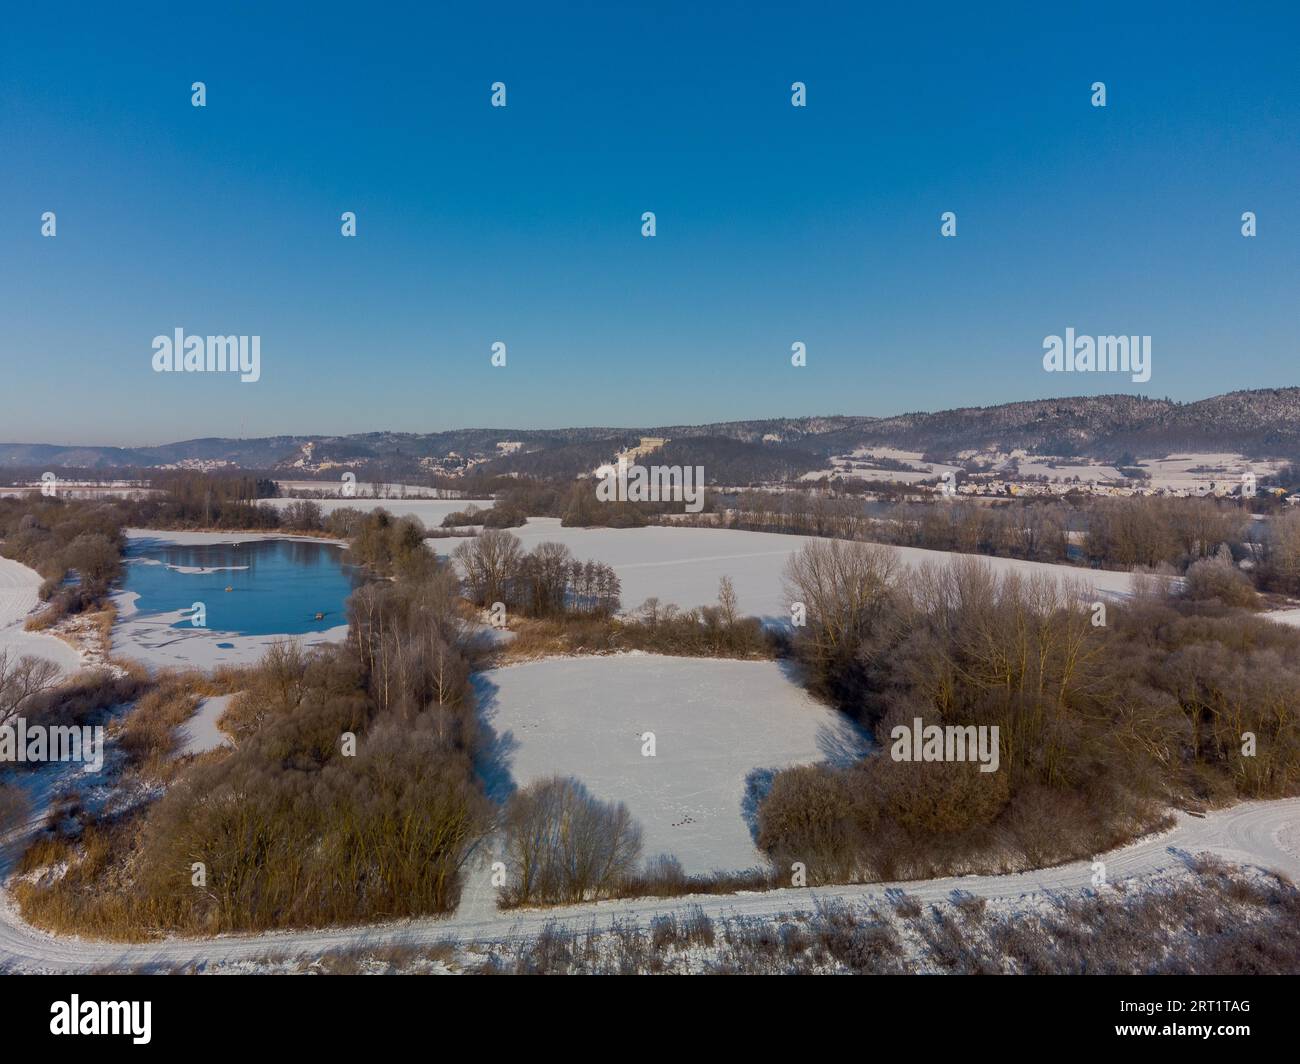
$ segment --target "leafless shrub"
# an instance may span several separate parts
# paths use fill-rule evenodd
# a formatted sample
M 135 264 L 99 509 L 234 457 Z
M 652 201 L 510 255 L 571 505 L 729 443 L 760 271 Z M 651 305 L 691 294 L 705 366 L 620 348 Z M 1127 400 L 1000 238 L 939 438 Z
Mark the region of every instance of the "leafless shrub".
M 899 916 L 906 919 L 915 919 L 921 916 L 922 910 L 919 902 L 912 896 L 899 891 L 891 895 L 890 899 L 895 913 Z
M 570 903 L 614 894 L 621 881 L 633 873 L 641 851 L 641 829 L 632 819 L 625 805 L 602 802 L 590 795 L 580 782 L 571 778 L 551 777 L 514 793 L 503 816 L 509 865 L 515 870 L 515 881 L 503 891 L 502 900 L 507 907 L 535 903 Z
M 954 906 L 970 921 L 977 924 L 983 921 L 988 899 L 967 893 L 960 893 L 953 900 Z
M 1229 560 L 1206 558 L 1196 562 L 1188 569 L 1183 586 L 1183 595 L 1192 600 L 1216 600 L 1230 607 L 1256 608 L 1259 598 L 1249 578 Z

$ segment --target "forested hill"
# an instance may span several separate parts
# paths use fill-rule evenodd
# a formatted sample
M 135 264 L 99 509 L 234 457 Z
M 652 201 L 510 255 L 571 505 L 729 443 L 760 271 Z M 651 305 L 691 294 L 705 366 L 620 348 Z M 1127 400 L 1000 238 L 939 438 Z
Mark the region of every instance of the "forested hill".
M 341 467 L 378 471 L 390 476 L 423 471 L 455 474 L 470 466 L 484 472 L 567 477 L 588 471 L 645 435 L 673 440 L 666 458 L 732 470 L 735 480 L 784 479 L 821 466 L 824 458 L 863 446 L 889 446 L 945 457 L 966 450 L 1026 451 L 1048 455 L 1084 455 L 1112 460 L 1119 456 L 1158 457 L 1177 452 L 1230 451 L 1257 457 L 1300 459 L 1300 388 L 1243 390 L 1188 403 L 1130 395 L 1072 397 L 876 417 L 850 415 L 764 419 L 709 424 L 540 430 L 521 428 L 466 429 L 426 433 L 377 432 L 344 436 L 285 436 L 250 439 L 207 438 L 136 448 L 0 443 L 0 468 L 153 469 L 202 463 L 309 476 Z

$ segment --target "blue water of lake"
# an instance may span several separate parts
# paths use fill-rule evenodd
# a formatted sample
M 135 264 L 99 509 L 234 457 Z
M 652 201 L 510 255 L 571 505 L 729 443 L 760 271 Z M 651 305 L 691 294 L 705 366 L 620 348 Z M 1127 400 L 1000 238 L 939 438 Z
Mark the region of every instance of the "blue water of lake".
M 330 543 L 281 539 L 252 539 L 238 543 L 191 545 L 148 542 L 130 553 L 125 571 L 124 590 L 137 593 L 136 608 L 143 615 L 185 610 L 187 616 L 173 626 L 190 628 L 189 612 L 198 601 L 204 604 L 208 630 L 245 635 L 300 634 L 323 631 L 346 623 L 345 600 L 365 579 L 360 569 L 344 563 L 344 548 Z

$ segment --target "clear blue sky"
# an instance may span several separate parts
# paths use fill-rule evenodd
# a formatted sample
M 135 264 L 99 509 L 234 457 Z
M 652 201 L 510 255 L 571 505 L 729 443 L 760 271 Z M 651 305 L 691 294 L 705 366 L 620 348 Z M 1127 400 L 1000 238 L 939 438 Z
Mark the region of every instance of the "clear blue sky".
M 208 435 L 653 424 L 823 413 L 881 414 L 1065 394 L 1128 391 L 1187 400 L 1238 388 L 1300 384 L 1300 19 L 1293 6 L 1175 5 L 1145 15 L 1131 4 L 917 5 L 805 4 L 514 4 L 389 6 L 336 5 L 7 5 L 0 24 L 0 441 L 143 444 Z M 1151 334 L 1155 371 L 1146 386 L 1116 376 L 1044 374 L 1041 340 L 1070 326 L 1082 333 Z M 262 336 L 261 382 L 151 372 L 151 338 L 175 330 Z M 1241 211 L 1258 212 L 1260 236 L 1240 236 Z M 958 237 L 940 238 L 939 215 L 957 212 Z M 358 237 L 339 235 L 342 211 L 358 212 Z M 808 107 L 790 107 L 792 81 L 808 83 Z M 488 365 L 494 340 L 508 343 L 508 367 Z M 508 107 L 489 107 L 490 84 L 507 83 Z M 792 341 L 808 344 L 808 367 L 789 366 Z M 57 212 L 58 237 L 40 237 L 40 214 Z M 640 214 L 657 212 L 658 236 L 641 238 Z M 1107 82 L 1108 107 L 1089 105 L 1093 81 Z M 208 107 L 190 106 L 194 80 L 207 83 Z

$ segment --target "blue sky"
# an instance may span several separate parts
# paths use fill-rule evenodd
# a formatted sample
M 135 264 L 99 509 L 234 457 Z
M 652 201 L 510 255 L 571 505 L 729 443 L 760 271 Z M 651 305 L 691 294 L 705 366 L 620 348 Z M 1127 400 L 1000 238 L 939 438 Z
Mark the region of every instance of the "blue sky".
M 210 5 L 211 10 L 36 4 L 0 15 L 0 441 L 145 444 L 198 436 L 583 425 L 645 425 L 807 414 L 883 414 L 1058 395 L 1126 391 L 1188 400 L 1239 388 L 1296 385 L 1300 230 L 1300 16 L 1287 8 L 1179 5 L 1135 11 L 1132 5 L 942 5 L 880 13 L 860 4 L 498 4 L 433 10 L 427 5 Z M 1152 335 L 1153 379 L 1043 373 L 1042 339 L 1065 330 Z M 175 330 L 262 336 L 261 381 L 151 371 L 151 338 Z M 1242 211 L 1258 213 L 1259 237 L 1240 236 Z M 489 107 L 491 82 L 507 83 L 508 107 Z M 939 236 L 940 213 L 957 212 L 957 238 Z M 339 215 L 357 212 L 358 237 L 341 237 Z M 794 80 L 808 84 L 808 107 L 789 105 Z M 808 366 L 790 367 L 790 344 L 807 343 Z M 208 107 L 190 106 L 193 81 L 207 83 Z M 57 212 L 58 237 L 39 235 L 45 210 Z M 488 364 L 495 340 L 509 347 L 504 370 Z M 1107 108 L 1089 105 L 1095 80 L 1107 83 Z M 658 235 L 641 237 L 640 215 L 656 211 Z

